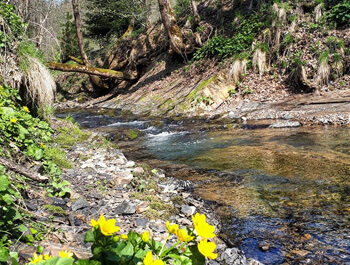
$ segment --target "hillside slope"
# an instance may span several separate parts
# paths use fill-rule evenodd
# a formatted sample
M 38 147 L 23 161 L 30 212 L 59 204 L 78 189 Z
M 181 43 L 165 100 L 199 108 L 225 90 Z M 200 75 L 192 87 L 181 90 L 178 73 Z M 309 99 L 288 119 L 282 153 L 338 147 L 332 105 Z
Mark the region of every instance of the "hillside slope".
M 316 120 L 321 123 L 325 114 L 324 107 L 317 108 L 295 109 L 297 105 L 340 104 L 335 111 L 341 116 L 330 119 L 323 123 L 337 123 L 346 124 L 350 123 L 348 112 L 350 105 L 349 74 L 350 64 L 349 53 L 350 31 L 347 24 L 340 23 L 332 14 L 338 14 L 340 8 L 344 14 L 350 10 L 345 0 L 340 7 L 321 1 L 309 1 L 305 0 L 298 3 L 294 1 L 286 1 L 282 3 L 274 3 L 270 1 L 221 1 L 221 6 L 215 1 L 202 1 L 199 5 L 199 12 L 203 21 L 215 30 L 210 36 L 210 40 L 194 54 L 192 58 L 177 58 L 164 50 L 164 40 L 161 41 L 160 52 L 156 52 L 142 65 L 144 73 L 136 84 L 124 84 L 124 89 L 116 89 L 117 93 L 111 94 L 87 104 L 110 108 L 121 108 L 137 114 L 156 116 L 182 116 L 207 115 L 228 113 L 237 118 L 247 115 L 252 118 L 285 118 L 298 119 L 302 118 L 306 121 Z M 276 108 L 274 113 L 267 111 L 263 116 L 261 109 L 267 109 Z M 285 114 L 286 109 L 290 111 L 297 111 L 297 114 Z M 248 115 L 254 110 L 258 111 L 259 115 Z M 162 35 L 162 27 L 154 35 Z M 189 63 L 184 63 L 187 59 L 191 59 Z M 301 117 L 303 113 L 308 117 Z M 186 14 L 186 9 L 182 12 Z

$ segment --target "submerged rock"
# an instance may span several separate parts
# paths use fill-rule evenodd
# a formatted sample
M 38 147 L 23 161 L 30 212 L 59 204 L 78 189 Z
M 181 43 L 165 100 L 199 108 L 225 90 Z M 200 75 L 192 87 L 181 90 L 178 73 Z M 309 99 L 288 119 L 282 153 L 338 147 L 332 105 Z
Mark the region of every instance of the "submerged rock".
M 283 128 L 300 127 L 301 125 L 301 123 L 299 122 L 285 121 L 281 121 L 283 122 L 278 122 L 271 125 L 270 124 L 270 128 Z

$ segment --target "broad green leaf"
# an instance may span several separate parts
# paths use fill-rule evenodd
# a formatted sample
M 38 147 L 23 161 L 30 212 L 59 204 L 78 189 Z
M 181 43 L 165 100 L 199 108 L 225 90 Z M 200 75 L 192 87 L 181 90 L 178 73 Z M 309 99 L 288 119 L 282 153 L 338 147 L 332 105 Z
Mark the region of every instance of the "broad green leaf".
M 5 191 L 8 187 L 10 184 L 10 182 L 6 176 L 2 175 L 0 175 L 0 191 Z
M 93 229 L 91 229 L 87 231 L 84 238 L 85 243 L 89 242 L 93 242 L 95 241 L 95 237 Z
M 2 246 L 0 246 L 0 262 L 7 262 L 9 257 L 9 253 L 8 249 Z

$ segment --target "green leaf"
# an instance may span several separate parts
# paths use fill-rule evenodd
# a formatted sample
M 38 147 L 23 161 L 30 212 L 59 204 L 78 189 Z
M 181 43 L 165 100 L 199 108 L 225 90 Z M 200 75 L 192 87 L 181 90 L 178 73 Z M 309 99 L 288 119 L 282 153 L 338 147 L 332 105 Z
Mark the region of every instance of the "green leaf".
M 125 256 L 133 256 L 134 254 L 134 248 L 132 244 L 130 243 L 132 242 L 127 242 L 127 245 L 120 251 L 120 255 Z
M 17 229 L 19 232 L 24 233 L 29 229 L 24 225 L 22 224 L 18 226 Z
M 79 260 L 75 262 L 74 265 L 101 265 L 101 262 L 93 260 Z
M 9 253 L 8 249 L 2 246 L 0 246 L 0 262 L 7 262 L 9 257 Z
M 90 242 L 95 242 L 95 235 L 93 229 L 91 229 L 87 231 L 85 235 L 84 240 L 85 243 Z
M 4 191 L 7 190 L 7 189 L 10 184 L 10 182 L 6 176 L 2 175 L 0 175 L 0 191 Z

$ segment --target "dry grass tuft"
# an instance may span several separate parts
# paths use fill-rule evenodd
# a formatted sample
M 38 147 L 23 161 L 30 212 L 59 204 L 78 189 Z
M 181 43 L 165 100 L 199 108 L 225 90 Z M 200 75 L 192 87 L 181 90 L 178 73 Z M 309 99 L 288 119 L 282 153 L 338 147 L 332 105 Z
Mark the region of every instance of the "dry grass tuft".
M 56 85 L 50 73 L 46 67 L 37 59 L 33 58 L 28 58 L 29 63 L 30 67 L 25 71 L 23 78 L 24 98 L 25 101 L 30 104 L 34 107 L 44 109 L 48 106 L 52 105 L 54 101 L 54 97 L 56 90 Z
M 234 61 L 230 68 L 229 73 L 230 81 L 234 82 L 234 83 L 238 82 L 243 74 L 246 74 L 247 69 L 247 60 L 240 60 L 238 59 Z
M 323 14 L 323 3 L 318 4 L 315 8 L 315 21 L 318 22 L 321 18 Z
M 259 73 L 261 77 L 267 70 L 267 65 L 266 52 L 265 52 L 260 49 L 256 49 L 254 53 L 252 62 L 253 66 L 253 69 Z
M 319 67 L 318 69 L 316 81 L 319 86 L 327 86 L 329 83 L 330 75 L 331 71 L 330 71 L 331 69 L 328 63 L 326 62 L 321 62 Z

